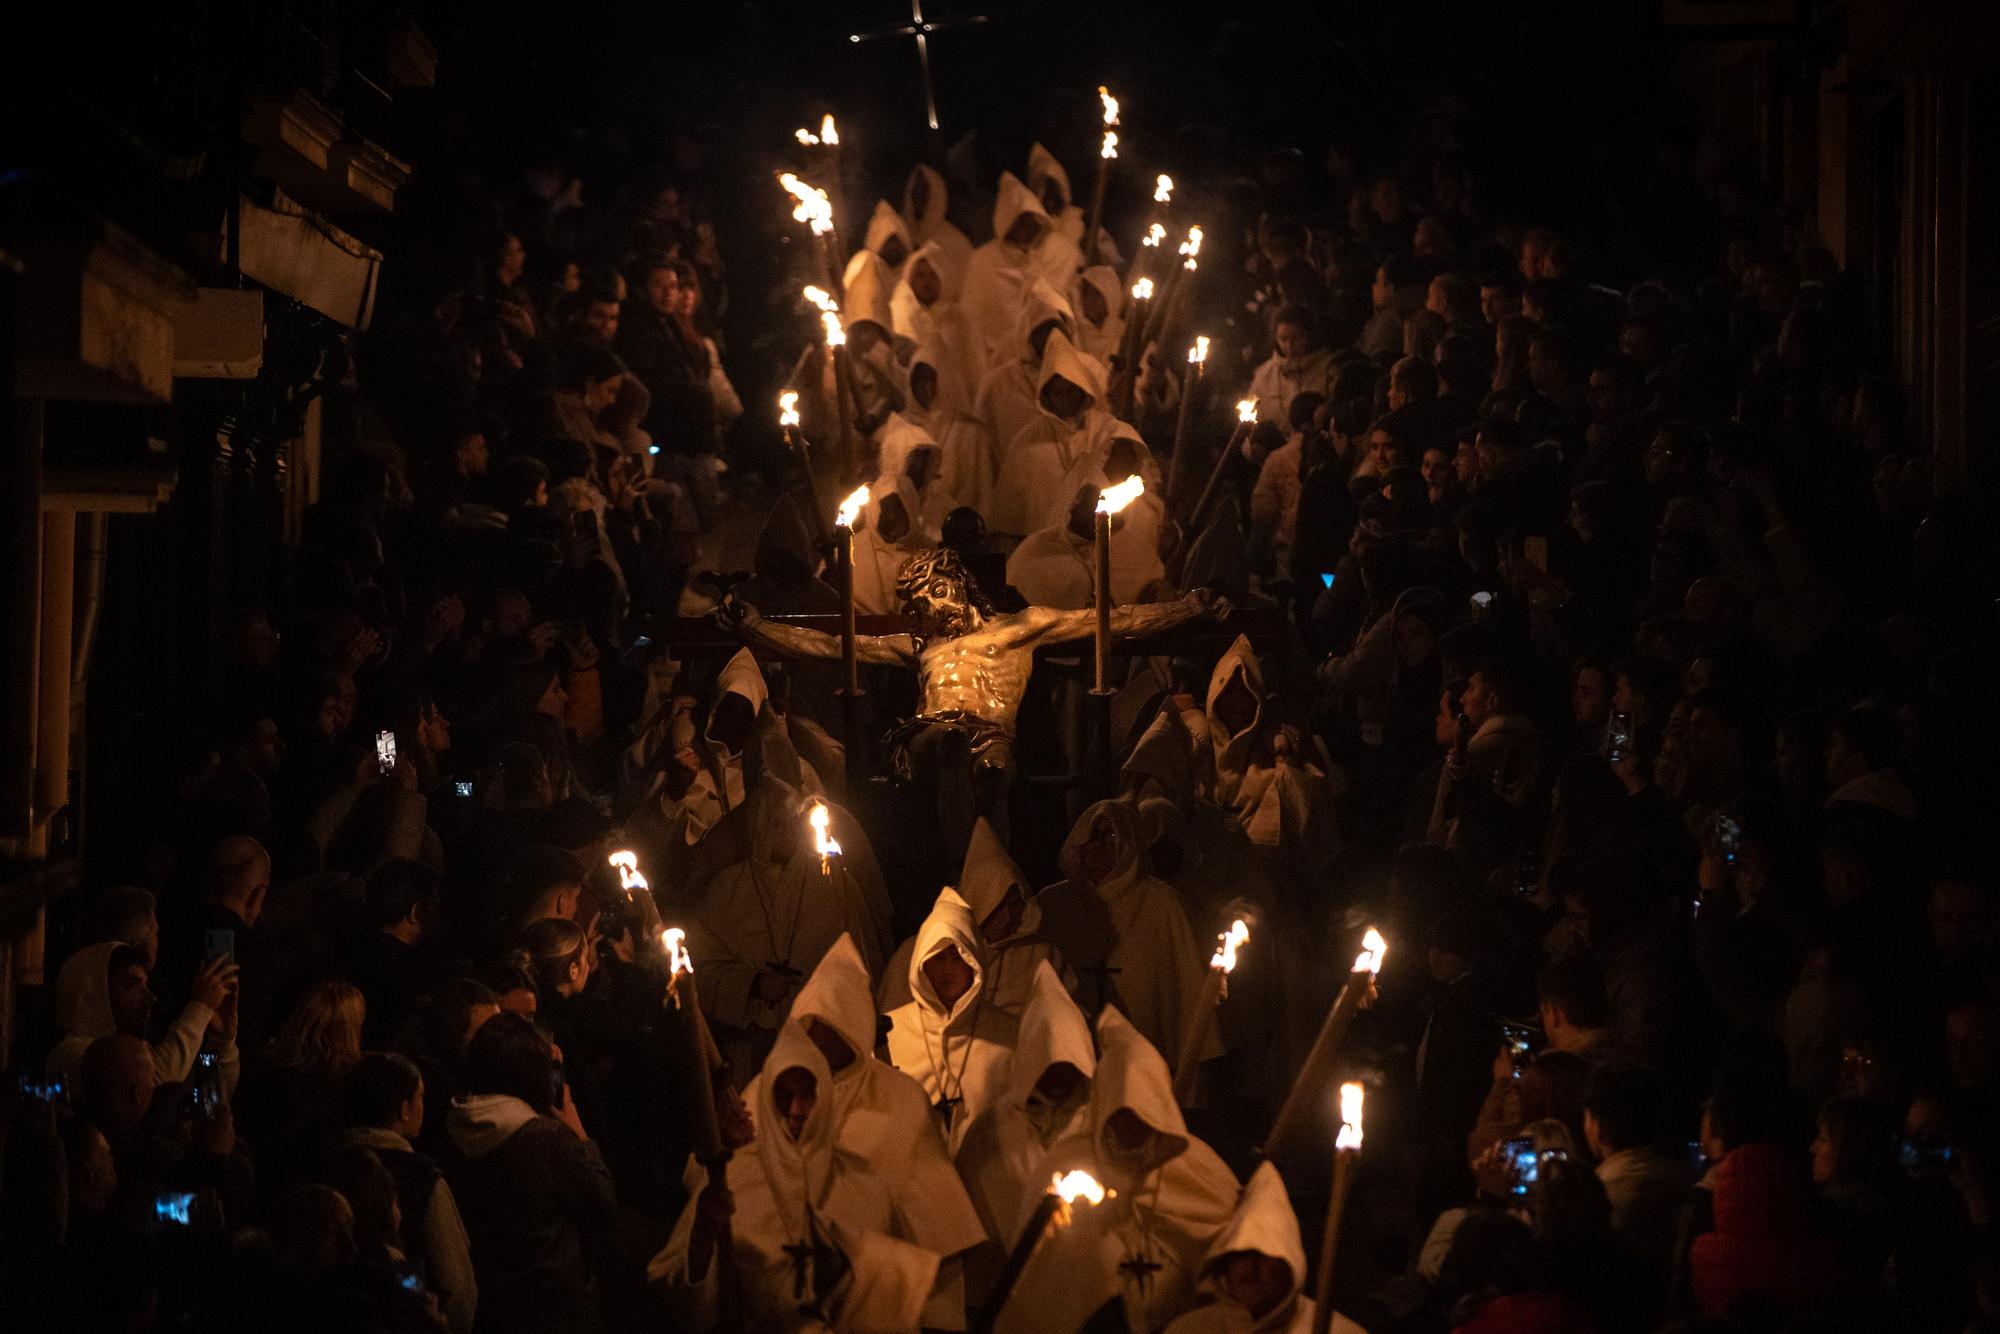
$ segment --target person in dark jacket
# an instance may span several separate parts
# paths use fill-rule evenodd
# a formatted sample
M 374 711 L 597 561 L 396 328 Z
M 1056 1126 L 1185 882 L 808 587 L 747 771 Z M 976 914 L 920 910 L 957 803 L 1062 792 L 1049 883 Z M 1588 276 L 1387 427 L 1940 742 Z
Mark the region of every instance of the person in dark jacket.
M 650 251 L 635 259 L 628 274 L 630 294 L 623 305 L 614 347 L 628 371 L 643 384 L 649 396 L 648 413 L 641 424 L 660 451 L 655 462 L 671 477 L 689 485 L 705 520 L 711 519 L 721 499 L 714 472 L 717 432 L 713 400 L 707 387 L 706 349 L 689 346 L 678 323 L 679 282 L 670 258 Z
M 454 1159 L 446 1166 L 469 1236 L 479 1292 L 478 1334 L 565 1334 L 602 1328 L 593 1275 L 593 1254 L 616 1220 L 614 1182 L 596 1147 L 584 1134 L 566 1085 L 561 1084 L 553 1048 L 528 1019 L 502 1012 L 487 1020 L 473 1037 L 467 1053 L 467 1094 L 453 1103 L 447 1128 Z

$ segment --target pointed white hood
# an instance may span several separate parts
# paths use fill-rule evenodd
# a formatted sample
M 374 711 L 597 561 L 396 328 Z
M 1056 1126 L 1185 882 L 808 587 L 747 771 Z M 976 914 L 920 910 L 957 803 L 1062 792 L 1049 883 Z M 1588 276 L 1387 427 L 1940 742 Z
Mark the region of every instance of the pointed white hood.
M 949 197 L 947 181 L 936 169 L 921 163 L 914 167 L 906 181 L 902 213 L 911 236 L 920 243 L 929 243 L 940 229 L 951 225 L 947 220 Z M 915 206 L 916 182 L 921 178 L 927 183 L 927 199 L 921 212 Z
M 1076 822 L 1059 853 L 1058 864 L 1065 877 L 1076 885 L 1090 886 L 1082 864 L 1082 847 L 1094 837 L 1100 825 L 1108 827 L 1114 840 L 1113 862 L 1110 871 L 1093 889 L 1101 897 L 1111 897 L 1137 880 L 1142 874 L 1141 863 L 1144 841 L 1136 808 L 1128 801 L 1113 799 L 1101 801 L 1087 809 Z
M 863 248 L 880 256 L 884 245 L 891 237 L 898 237 L 902 240 L 906 254 L 916 248 L 911 229 L 902 216 L 887 200 L 878 200 L 868 222 Z
M 1243 1252 L 1252 1252 L 1285 1261 L 1291 1271 L 1291 1287 L 1287 1295 L 1251 1328 L 1258 1332 L 1286 1330 L 1292 1325 L 1306 1274 L 1306 1258 L 1299 1223 L 1285 1184 L 1276 1166 L 1268 1161 L 1259 1166 L 1244 1189 L 1233 1216 L 1217 1236 L 1202 1264 L 1201 1288 L 1222 1299 L 1217 1277 L 1221 1261 L 1227 1256 Z
M 909 966 L 908 981 L 915 1001 L 931 1023 L 947 1029 L 974 1011 L 979 1004 L 984 975 L 981 946 L 973 916 L 965 901 L 949 886 L 938 894 L 931 912 L 920 926 Z M 956 953 L 970 969 L 974 978 L 966 990 L 949 1008 L 943 1004 L 923 966 L 934 957 L 947 951 Z
M 1059 160 L 1038 141 L 1030 147 L 1027 159 L 1027 185 L 1038 200 L 1044 198 L 1046 182 L 1054 181 L 1059 189 L 1062 208 L 1068 208 L 1075 199 L 1068 173 Z
M 885 337 L 893 332 L 895 323 L 890 299 L 897 280 L 888 265 L 870 248 L 855 252 L 848 262 L 843 279 L 844 295 L 840 313 L 844 324 L 849 327 L 858 322 L 870 322 L 879 327 Z
M 790 1019 L 802 1029 L 805 1019 L 818 1018 L 840 1035 L 855 1052 L 857 1059 L 840 1072 L 835 1082 L 848 1084 L 876 1049 L 876 1016 L 868 970 L 851 935 L 843 933 L 805 982 L 791 1006 Z
M 1139 1187 L 1146 1176 L 1185 1153 L 1191 1139 L 1173 1091 L 1171 1074 L 1162 1056 L 1115 1006 L 1107 1005 L 1099 1014 L 1097 1027 L 1100 1055 L 1091 1101 L 1092 1143 L 1108 1183 L 1128 1194 Z M 1109 1121 L 1120 1109 L 1129 1110 L 1159 1135 L 1150 1162 L 1134 1176 L 1116 1170 Z
M 1105 397 L 1107 376 L 1103 364 L 1079 351 L 1060 329 L 1047 338 L 1036 382 L 1036 399 L 1038 406 L 1042 401 L 1042 395 L 1052 381 L 1059 377 L 1084 390 L 1090 396 L 1085 411 L 1102 406 Z M 1043 408 L 1044 415 L 1051 415 Z
M 1261 665 L 1247 636 L 1239 635 L 1213 669 L 1205 703 L 1209 723 L 1214 786 L 1211 794 L 1219 803 L 1229 804 L 1252 764 L 1253 752 L 1264 722 L 1265 702 Z M 1240 682 L 1253 698 L 1256 706 L 1249 722 L 1241 731 L 1230 734 L 1216 713 L 1216 705 L 1232 682 Z
M 993 231 L 996 239 L 1003 239 L 1023 213 L 1039 221 L 1042 227 L 1041 236 L 1046 237 L 1053 228 L 1054 221 L 1044 207 L 1038 195 L 1011 172 L 1004 172 L 1000 175 L 993 215 Z
M 799 1025 L 782 1025 L 758 1077 L 753 1083 L 755 1150 L 788 1232 L 804 1234 L 808 1207 L 820 1204 L 832 1171 L 839 1124 L 839 1110 L 833 1095 L 833 1076 L 822 1053 Z M 815 1081 L 816 1103 L 796 1141 L 787 1131 L 774 1094 L 778 1077 L 795 1068 L 804 1069 Z
M 1074 1067 L 1085 1077 L 1070 1108 L 1058 1109 L 1057 1115 L 1089 1100 L 1097 1063 L 1089 1023 L 1047 961 L 1040 962 L 1031 981 L 1031 998 L 1022 1015 L 1014 1054 L 1010 1065 L 1008 1095 L 1012 1106 L 1025 1109 L 1038 1083 L 1052 1066 L 1063 1063 Z
M 967 906 L 975 923 L 982 923 L 1001 905 L 1010 890 L 1019 890 L 1026 906 L 1022 930 L 1028 930 L 1027 913 L 1034 911 L 1027 879 L 990 823 L 982 816 L 977 818 L 969 839 L 957 889 Z
M 768 688 L 755 657 L 748 649 L 742 649 L 730 658 L 718 674 L 716 692 L 716 706 L 720 705 L 724 697 L 732 694 L 741 696 L 748 701 L 753 719 L 761 712 L 769 697 Z M 705 737 L 711 745 L 719 749 L 722 743 L 705 729 Z

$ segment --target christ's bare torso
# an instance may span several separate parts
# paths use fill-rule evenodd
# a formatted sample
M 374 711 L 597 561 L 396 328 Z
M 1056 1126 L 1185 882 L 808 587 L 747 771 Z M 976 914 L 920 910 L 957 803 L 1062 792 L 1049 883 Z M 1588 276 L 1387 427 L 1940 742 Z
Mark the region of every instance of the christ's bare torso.
M 922 651 L 918 665 L 925 714 L 957 710 L 992 722 L 1011 732 L 1034 664 L 1032 647 L 1006 647 L 1006 637 L 988 626 L 959 637 L 932 641 Z

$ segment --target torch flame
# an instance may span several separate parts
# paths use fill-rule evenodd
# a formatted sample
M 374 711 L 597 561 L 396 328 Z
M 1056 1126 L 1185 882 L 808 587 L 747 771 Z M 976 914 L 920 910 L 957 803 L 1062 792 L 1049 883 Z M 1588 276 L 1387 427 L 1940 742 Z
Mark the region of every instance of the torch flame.
M 820 139 L 805 128 L 801 127 L 795 130 L 795 138 L 802 146 L 816 146 L 820 143 Z
M 1156 177 L 1156 188 L 1153 201 L 1162 205 L 1170 203 L 1171 197 L 1175 184 L 1170 175 L 1161 174 Z
M 837 311 L 838 306 L 829 293 L 816 285 L 808 285 L 803 288 L 803 297 L 822 312 Z
M 1219 968 L 1225 973 L 1232 973 L 1237 961 L 1237 955 L 1239 947 L 1248 941 L 1250 934 L 1248 927 L 1240 918 L 1233 921 L 1228 931 L 1219 934 L 1218 948 L 1210 963 L 1210 968 Z
M 1103 488 L 1100 492 L 1095 512 L 1108 515 L 1117 515 L 1145 492 L 1144 480 L 1135 473 L 1122 482 Z
M 1104 133 L 1101 151 L 1101 157 L 1107 160 L 1116 159 L 1118 155 L 1117 148 L 1119 137 L 1115 131 L 1108 130 Z
M 801 425 L 801 415 L 797 406 L 799 395 L 796 391 L 787 390 L 779 395 L 780 416 L 779 423 L 782 427 L 791 427 Z
M 1185 267 L 1192 272 L 1197 268 L 1197 259 L 1202 247 L 1203 229 L 1197 225 L 1190 227 L 1186 241 L 1179 248 L 1178 253 L 1185 257 Z
M 1073 1204 L 1079 1197 L 1094 1205 L 1100 1204 L 1106 1196 L 1105 1188 L 1085 1171 L 1078 1169 L 1064 1174 L 1052 1174 L 1050 1193 L 1060 1196 L 1066 1204 Z
M 1341 1084 L 1339 1095 L 1339 1112 L 1341 1123 L 1336 1139 L 1335 1149 L 1343 1151 L 1357 1151 L 1361 1148 L 1363 1136 L 1362 1122 L 1363 1118 L 1364 1086 L 1356 1081 Z
M 678 977 L 682 972 L 693 973 L 691 957 L 684 946 L 686 931 L 677 927 L 664 927 L 661 931 L 662 947 L 671 964 L 671 977 Z
M 1118 100 L 1110 94 L 1105 86 L 1100 85 L 1097 91 L 1103 107 L 1103 124 L 1108 128 L 1119 124 L 1120 105 Z
M 1190 349 L 1188 355 L 1188 362 L 1198 365 L 1204 363 L 1208 354 L 1210 339 L 1204 335 L 1197 335 L 1195 343 Z
M 1149 226 L 1147 234 L 1141 243 L 1146 246 L 1155 247 L 1160 245 L 1166 234 L 1166 228 L 1161 224 L 1156 222 Z
M 813 831 L 816 853 L 823 858 L 841 853 L 840 844 L 828 833 L 830 822 L 830 812 L 824 803 L 814 802 L 808 813 L 808 822 Z
M 826 192 L 810 185 L 791 172 L 780 175 L 780 184 L 797 202 L 793 215 L 795 220 L 808 222 L 814 235 L 824 235 L 832 229 L 833 223 L 831 202 Z
M 607 860 L 609 865 L 618 870 L 620 878 L 621 888 L 627 892 L 649 889 L 649 883 L 644 875 L 639 871 L 636 854 L 629 850 L 619 850 L 610 854 Z
M 1257 402 L 1253 399 L 1245 399 L 1238 402 L 1236 406 L 1239 422 L 1246 424 L 1254 424 L 1257 420 Z
M 837 313 L 830 310 L 822 313 L 824 340 L 828 348 L 838 348 L 846 345 L 847 337 Z
M 868 485 L 862 485 L 852 492 L 840 503 L 835 519 L 836 525 L 850 529 L 857 523 L 863 508 L 870 502 L 871 494 Z M 823 828 L 826 818 L 824 805 L 815 806 L 815 828 Z
M 1364 935 L 1362 951 L 1357 955 L 1352 971 L 1379 974 L 1386 952 L 1386 941 L 1376 928 L 1371 926 Z
M 840 143 L 834 116 L 830 112 L 823 117 L 818 138 L 826 146 L 835 147 Z
M 1154 285 L 1153 280 L 1147 277 L 1141 277 L 1132 287 L 1131 292 L 1134 299 L 1139 301 L 1150 300 L 1154 294 Z

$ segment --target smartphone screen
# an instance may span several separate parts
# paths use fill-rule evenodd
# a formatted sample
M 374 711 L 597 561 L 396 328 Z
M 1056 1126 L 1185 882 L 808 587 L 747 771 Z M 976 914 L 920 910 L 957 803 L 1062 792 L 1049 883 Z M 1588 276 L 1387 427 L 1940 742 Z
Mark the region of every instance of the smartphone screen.
M 1632 739 L 1631 714 L 1623 711 L 1614 711 L 1607 722 L 1601 752 L 1605 759 L 1613 765 L 1622 761 L 1628 756 Z
M 395 769 L 397 754 L 395 736 L 391 730 L 377 731 L 375 741 L 378 773 L 385 776 Z
M 1501 1028 L 1509 1059 L 1513 1067 L 1513 1076 L 1518 1078 L 1525 1067 L 1531 1062 L 1533 1054 L 1532 1036 L 1530 1030 L 1523 1026 L 1504 1023 Z
M 1509 1190 L 1512 1195 L 1525 1197 L 1529 1188 L 1538 1179 L 1539 1165 L 1539 1156 L 1532 1138 L 1524 1136 L 1509 1139 L 1504 1142 L 1503 1155 L 1509 1169 Z
M 64 1077 L 61 1073 L 38 1071 L 26 1071 L 18 1075 L 18 1086 L 24 1096 L 52 1105 L 62 1104 L 66 1098 L 66 1087 Z
M 1725 862 L 1733 865 L 1736 861 L 1742 832 L 1740 822 L 1732 816 L 1722 815 L 1717 817 L 1715 824 L 1718 850 L 1723 854 Z
M 204 938 L 204 956 L 211 959 L 222 958 L 232 963 L 236 962 L 235 949 L 235 934 L 232 928 L 207 929 Z
M 157 1221 L 187 1227 L 191 1222 L 191 1207 L 195 1197 L 193 1192 L 162 1191 L 156 1194 L 154 1204 L 154 1215 Z
M 551 1104 L 553 1108 L 558 1108 L 562 1105 L 565 1084 L 566 1082 L 563 1061 L 559 1057 L 552 1060 L 550 1071 Z
M 457 796 L 463 798 L 471 798 L 474 794 L 474 781 L 461 779 L 454 782 L 454 789 Z

